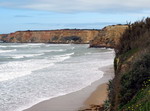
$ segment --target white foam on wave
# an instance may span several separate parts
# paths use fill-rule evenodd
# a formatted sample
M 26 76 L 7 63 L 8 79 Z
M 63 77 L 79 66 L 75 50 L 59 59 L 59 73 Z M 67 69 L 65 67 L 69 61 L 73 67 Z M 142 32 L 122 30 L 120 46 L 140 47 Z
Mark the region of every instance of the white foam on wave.
M 115 50 L 111 48 L 107 48 L 107 50 L 113 51 Z
M 0 50 L 0 53 L 5 53 L 17 51 L 18 50 L 15 49 L 11 50 Z
M 45 43 L 46 47 L 51 47 L 64 46 L 71 46 L 71 44 L 46 44 Z
M 89 52 L 87 53 L 85 53 L 85 55 L 89 55 L 93 53 Z
M 42 43 L 33 43 L 31 44 L 27 44 L 28 47 L 40 47 L 46 44 Z
M 94 53 L 94 54 L 99 55 L 100 54 L 100 55 L 106 55 L 106 56 L 109 54 L 111 55 L 115 55 L 115 51 L 114 50 L 108 50 L 104 52 L 98 52 L 98 53 Z M 86 54 L 90 54 L 90 53 L 86 53 Z M 92 54 L 92 53 L 91 54 Z
M 6 48 L 8 46 L 4 46 L 0 45 L 1 48 Z
M 11 58 L 19 59 L 23 58 L 34 57 L 44 55 L 44 53 L 40 53 L 42 54 L 21 54 L 13 55 L 15 54 L 11 55 L 9 56 L 13 56 Z
M 42 69 L 51 67 L 52 68 L 56 62 L 60 62 L 69 58 L 71 58 L 69 57 L 75 53 L 66 53 L 68 54 L 64 54 L 56 56 L 55 55 L 55 59 L 48 58 L 46 59 L 34 59 L 30 60 L 22 61 L 9 62 L 5 64 L 1 64 L 0 67 L 0 83 L 11 83 L 11 81 L 14 81 L 13 83 L 15 84 L 15 79 L 16 77 L 18 81 L 19 80 L 21 79 L 22 82 L 20 84 L 20 85 L 15 86 L 15 89 L 11 88 L 10 89 L 9 91 L 5 90 L 10 93 L 8 95 L 6 98 L 10 99 L 12 100 L 3 100 L 5 101 L 4 103 L 6 104 L 0 106 L 2 106 L 0 109 L 4 109 L 8 110 L 7 111 L 11 111 L 12 109 L 16 111 L 20 111 L 23 109 L 27 109 L 25 108 L 30 107 L 36 103 L 40 102 L 41 101 L 49 99 L 48 95 L 47 97 L 42 96 L 43 94 L 46 95 L 48 94 L 47 90 L 47 86 L 48 87 L 50 86 L 46 84 L 45 83 L 43 91 L 46 87 L 46 94 L 42 93 L 44 92 L 40 92 L 41 90 L 35 89 L 34 90 L 34 86 L 36 85 L 32 86 L 34 83 L 30 81 L 35 77 L 39 77 L 39 74 L 36 73 L 42 72 L 40 74 L 41 81 L 43 81 L 42 83 L 44 82 L 42 78 L 45 80 L 48 78 L 50 79 L 48 75 L 52 74 L 51 73 L 51 71 L 49 74 L 45 75 L 42 74 L 44 73 Z M 64 93 L 60 92 L 62 93 L 51 93 L 55 95 L 50 96 L 50 98 L 52 98 L 63 95 L 67 94 L 68 93 Z M 27 82 L 22 81 L 22 79 L 27 78 L 26 77 L 29 78 L 30 79 L 25 85 L 23 84 Z M 27 93 L 30 93 L 32 96 L 32 100 L 30 101 L 30 98 L 28 98 L 29 94 Z M 11 95 L 11 92 L 14 92 L 13 91 L 18 93 L 16 94 Z M 37 97 L 39 91 L 41 96 L 42 97 Z M 13 90 L 19 89 L 17 88 L 21 88 L 20 89 L 18 92 Z M 30 90 L 26 89 L 26 87 L 28 87 L 32 89 Z M 33 84 L 30 84 L 30 86 L 27 84 L 31 82 Z M 25 102 L 28 99 L 30 102 Z M 35 79 L 36 80 L 38 81 L 38 78 L 36 78 Z M 11 104 L 11 103 L 15 102 L 15 104 Z M 31 73 L 31 76 L 28 76 L 25 75 L 30 75 Z M 38 88 L 39 82 L 37 85 Z M 41 83 L 41 87 L 43 87 L 42 85 Z M 46 71 L 47 69 L 43 70 Z M 12 85 L 13 87 L 12 83 L 10 86 Z M 1 99 L 5 99 L 5 97 L 4 98 Z M 15 105 L 16 107 L 16 108 L 14 107 Z M 6 109 L 10 109 L 11 110 L 9 110 Z M 11 98 L 10 95 L 12 96 Z M 24 77 L 23 76 L 27 76 Z M 20 76 L 21 78 L 19 78 Z M 33 77 L 31 78 L 29 77 Z M 14 80 L 12 80 L 13 78 Z M 5 87 L 4 89 L 6 89 Z M 31 91 L 33 92 L 29 92 Z M 1 97 L 1 93 L 0 95 Z M 24 102 L 22 102 L 23 100 Z M 23 107 L 21 106 L 23 105 Z M 18 106 L 19 108 L 18 110 Z M 55 73 L 54 74 L 55 76 Z M 53 80 L 53 77 L 52 79 Z
M 16 48 L 27 47 L 29 45 L 25 44 L 21 44 L 23 45 L 17 44 L 19 45 L 9 45 L 8 47 Z
M 70 53 L 69 53 L 61 55 L 57 55 L 52 58 L 55 62 L 60 62 L 70 58 L 72 54 L 73 56 L 74 52 Z
M 80 90 L 90 85 L 94 82 L 102 77 L 104 72 L 100 71 L 98 68 L 112 64 L 113 62 L 112 58 L 110 58 L 111 54 L 107 53 L 102 54 L 100 53 L 93 53 L 90 55 L 76 56 L 72 58 L 74 59 L 69 59 L 73 54 L 74 56 L 74 52 L 70 53 L 69 53 L 58 55 L 56 55 L 51 58 L 46 56 L 45 59 L 35 59 L 24 61 L 8 62 L 10 63 L 0 65 L 0 74 L 4 75 L 6 74 L 5 78 L 2 78 L 4 82 L 4 84 L 8 82 L 9 83 L 11 84 L 5 85 L 10 87 L 5 87 L 4 88 L 8 94 L 8 98 L 5 100 L 5 104 L 3 109 L 10 109 L 5 111 L 12 111 L 14 107 L 14 111 L 22 111 L 22 110 L 30 107 L 42 101 L 70 93 Z M 60 62 L 66 60 L 67 58 L 69 62 L 63 62 L 66 64 L 61 64 L 53 65 L 57 62 Z M 15 79 L 13 78 L 18 78 L 19 84 L 15 84 Z M 19 77 L 31 74 L 32 73 L 32 75 L 25 77 L 19 78 L 17 77 Z M 50 63 L 53 66 L 49 68 Z M 14 71 L 15 75 L 13 73 L 9 73 L 13 71 Z M 12 92 L 14 92 L 14 94 L 10 95 Z M 41 70 L 43 68 L 47 68 L 43 70 Z M 11 80 L 12 81 L 5 81 L 7 80 Z M 2 93 L 6 95 L 7 94 L 2 92 Z M 4 99 L 3 96 L 2 94 L 2 99 Z M 19 89 L 19 91 L 15 90 Z M 12 75 L 12 78 L 8 78 L 11 77 Z M 15 101 L 15 104 L 11 104 L 14 103 Z M 105 57 L 104 59 L 102 58 Z M 1 75 L 0 78 L 1 80 Z
M 10 47 L 18 48 L 27 47 L 41 47 L 39 46 L 44 45 L 44 43 L 35 43 L 37 44 L 31 43 L 32 44 L 28 43 L 27 44 L 23 44 L 11 45 L 7 46 Z
M 34 59 L 30 60 L 22 61 L 9 62 L 5 64 L 1 64 L 0 67 L 0 81 L 4 81 L 9 80 L 20 77 L 31 74 L 34 71 L 38 70 L 54 65 L 54 63 L 59 62 L 61 62 L 65 60 L 71 58 L 69 57 L 75 53 L 69 53 L 67 54 L 54 56 L 52 59 Z M 17 58 L 28 57 L 38 56 L 42 54 L 34 54 L 32 55 L 19 55 L 21 56 L 17 55 L 16 57 L 13 58 Z
M 60 81 L 61 84 L 61 81 L 64 81 L 65 84 L 65 82 L 68 84 L 72 84 L 76 83 L 76 84 L 78 87 L 75 86 L 70 89 L 66 89 L 71 87 L 62 87 L 65 92 L 62 92 L 58 91 L 58 93 L 55 93 L 55 96 L 51 96 L 47 98 L 39 98 L 33 102 L 25 105 L 24 107 L 20 107 L 17 111 L 21 111 L 20 110 L 29 108 L 34 105 L 42 101 L 54 98 L 54 97 L 58 97 L 64 95 L 77 91 L 78 91 L 90 85 L 94 82 L 98 80 L 103 77 L 104 72 L 103 72 L 97 69 L 99 68 L 97 67 L 101 67 L 106 66 L 111 64 L 112 60 L 112 59 L 109 60 L 100 62 L 94 61 L 88 61 L 85 63 L 78 64 L 76 65 L 71 64 L 69 65 L 68 63 L 67 67 L 62 67 L 62 72 L 67 70 L 68 71 L 68 69 L 73 72 L 69 72 L 69 75 L 67 71 L 65 74 L 64 72 L 63 76 L 58 75 L 58 77 L 57 81 Z M 78 85 L 78 84 L 79 81 L 84 81 L 84 84 L 82 84 Z M 71 54 L 66 54 L 60 56 L 72 55 L 75 53 L 69 53 Z M 69 81 L 67 80 L 71 79 L 72 77 L 72 81 Z M 95 65 L 93 66 L 92 64 L 96 64 L 96 67 Z M 57 77 L 57 74 L 54 75 Z M 71 69 L 74 68 L 73 70 Z M 78 69 L 80 70 L 75 70 Z M 67 82 L 68 81 L 68 83 Z
M 107 52 L 103 52 L 100 54 L 115 54 L 114 50 L 110 50 Z
M 4 81 L 9 80 L 20 77 L 31 74 L 34 71 L 38 70 L 54 65 L 54 64 L 45 59 L 44 61 L 44 59 L 42 60 L 35 59 L 31 60 L 23 61 L 9 62 L 5 64 L 1 64 L 0 67 L 0 81 Z
M 70 53 L 68 53 L 60 56 L 69 56 L 74 55 L 74 52 Z
M 33 43 L 29 44 L 26 45 L 30 46 L 34 46 L 45 45 L 44 43 Z
M 60 49 L 56 50 L 43 50 L 40 52 L 62 52 L 66 50 L 64 49 Z

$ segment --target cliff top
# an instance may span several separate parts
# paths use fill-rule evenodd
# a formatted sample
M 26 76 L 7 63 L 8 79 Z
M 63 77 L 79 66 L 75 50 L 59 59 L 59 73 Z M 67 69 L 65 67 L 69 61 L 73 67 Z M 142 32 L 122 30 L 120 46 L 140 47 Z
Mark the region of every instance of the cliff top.
M 47 30 L 29 30 L 15 31 L 16 32 L 44 32 L 57 31 L 98 31 L 106 29 L 109 29 L 107 30 L 114 28 L 125 27 L 128 25 L 124 24 L 118 24 L 116 25 L 109 25 L 101 29 L 75 29 L 77 28 L 73 29 L 61 29 Z M 7 35 L 5 34 L 0 34 L 1 35 Z M 13 31 L 12 33 L 14 33 Z M 8 34 L 10 34 L 9 32 Z
M 55 29 L 53 30 L 29 30 L 15 31 L 16 32 L 44 32 L 57 31 L 97 31 L 101 29 Z M 6 35 L 11 33 L 6 33 L 8 34 L 0 34 L 1 35 Z M 12 33 L 14 33 L 13 31 Z

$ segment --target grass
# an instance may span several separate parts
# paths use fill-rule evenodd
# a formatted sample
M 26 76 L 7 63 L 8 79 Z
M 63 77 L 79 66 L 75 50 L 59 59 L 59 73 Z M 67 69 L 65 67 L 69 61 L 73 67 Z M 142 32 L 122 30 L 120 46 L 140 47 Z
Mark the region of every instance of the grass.
M 132 100 L 130 101 L 125 105 L 118 110 L 119 111 L 123 111 L 121 110 L 128 111 L 150 111 L 150 86 L 146 86 L 148 87 L 144 88 L 139 91 L 138 92 L 133 98 L 134 99 L 130 99 Z
M 132 56 L 137 52 L 140 50 L 137 48 L 133 48 L 135 49 L 130 49 L 129 51 L 123 54 L 122 54 L 120 58 L 124 59 L 122 60 L 124 61 Z

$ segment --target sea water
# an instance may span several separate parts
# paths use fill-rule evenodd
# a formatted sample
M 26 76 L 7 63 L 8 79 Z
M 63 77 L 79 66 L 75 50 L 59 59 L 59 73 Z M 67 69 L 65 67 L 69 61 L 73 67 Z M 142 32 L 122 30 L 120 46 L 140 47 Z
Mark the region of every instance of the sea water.
M 87 44 L 82 44 L 78 45 L 72 44 L 53 44 L 35 43 L 37 44 L 25 43 L 20 44 L 18 43 L 0 43 L 0 111 L 21 111 L 24 109 L 44 100 L 74 92 L 86 87 L 103 76 L 103 72 L 99 68 L 113 64 L 114 52 L 112 49 L 88 48 L 90 46 Z

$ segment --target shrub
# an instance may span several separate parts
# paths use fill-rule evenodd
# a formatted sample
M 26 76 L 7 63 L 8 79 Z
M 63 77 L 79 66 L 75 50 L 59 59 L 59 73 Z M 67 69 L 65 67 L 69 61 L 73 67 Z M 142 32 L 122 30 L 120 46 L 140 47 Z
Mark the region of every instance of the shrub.
M 148 81 L 150 76 L 150 55 L 149 53 L 145 55 L 139 60 L 134 63 L 133 66 L 132 70 L 125 74 L 123 76 L 121 79 L 121 84 L 122 88 L 121 89 L 120 94 L 122 97 L 120 102 L 122 107 L 124 105 L 129 101 L 130 101 L 135 94 L 143 87 L 144 81 Z
M 140 21 L 136 22 L 132 24 L 130 24 L 129 22 L 128 27 L 122 36 L 119 43 L 116 47 L 116 53 L 117 55 L 125 53 L 135 48 L 140 48 L 138 47 L 142 48 L 147 47 L 149 44 L 150 46 L 150 18 L 145 18 L 147 19 L 144 19 Z

